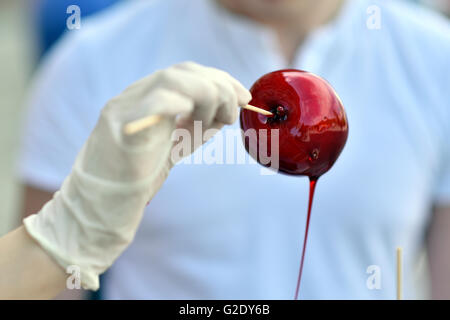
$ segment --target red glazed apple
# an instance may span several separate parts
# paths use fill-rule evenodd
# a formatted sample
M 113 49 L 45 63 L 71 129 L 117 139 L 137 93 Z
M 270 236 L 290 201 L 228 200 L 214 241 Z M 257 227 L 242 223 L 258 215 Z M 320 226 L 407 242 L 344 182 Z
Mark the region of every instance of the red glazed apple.
M 270 156 L 270 129 L 279 129 L 279 171 L 287 174 L 308 176 L 312 179 L 316 179 L 329 170 L 337 159 L 341 152 L 346 142 L 348 134 L 348 126 L 346 114 L 340 99 L 330 84 L 323 79 L 311 73 L 290 69 L 271 72 L 258 79 L 251 89 L 252 99 L 250 104 L 272 112 L 275 116 L 265 116 L 248 110 L 242 109 L 240 116 L 240 123 L 244 132 L 248 129 L 256 129 L 256 139 L 259 140 L 259 129 L 267 129 L 267 148 Z M 249 145 L 258 146 L 257 141 L 250 141 L 255 138 L 250 135 L 245 139 L 245 147 L 249 152 Z M 260 163 L 260 159 L 255 159 Z

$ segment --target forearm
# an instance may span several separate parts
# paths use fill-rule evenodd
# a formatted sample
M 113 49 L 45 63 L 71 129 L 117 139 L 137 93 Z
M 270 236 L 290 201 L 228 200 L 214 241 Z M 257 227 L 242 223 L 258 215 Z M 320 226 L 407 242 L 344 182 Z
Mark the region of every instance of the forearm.
M 450 299 L 450 255 L 448 249 L 450 245 L 450 207 L 442 207 L 435 210 L 430 227 L 428 241 L 428 253 L 430 270 L 431 284 L 431 295 L 432 299 Z
M 65 288 L 67 276 L 64 271 L 28 234 L 23 226 L 0 238 L 0 299 L 48 299 L 54 297 Z

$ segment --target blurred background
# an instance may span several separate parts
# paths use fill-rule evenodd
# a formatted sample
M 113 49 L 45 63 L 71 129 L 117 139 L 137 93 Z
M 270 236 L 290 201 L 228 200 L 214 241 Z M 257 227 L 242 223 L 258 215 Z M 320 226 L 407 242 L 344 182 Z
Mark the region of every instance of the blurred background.
M 19 204 L 21 198 L 19 182 L 15 179 L 15 160 L 18 153 L 18 143 L 20 139 L 21 127 L 27 90 L 31 77 L 42 59 L 64 32 L 76 32 L 76 30 L 68 31 L 66 27 L 67 9 L 68 5 L 79 5 L 82 9 L 82 17 L 94 14 L 117 2 L 127 0 L 86 0 L 82 1 L 72 0 L 0 0 L 0 141 L 0 236 L 4 234 L 19 224 L 21 208 Z M 450 17 L 450 0 L 410 0 L 441 11 Z
M 1 0 L 0 5 L 0 98 L 0 148 L 1 152 L 0 163 L 0 234 L 4 234 L 18 223 L 17 205 L 19 196 L 19 189 L 14 177 L 14 160 L 16 155 L 20 122 L 24 95 L 28 81 L 31 75 L 36 55 L 35 36 L 30 32 L 31 28 L 27 14 L 29 2 L 24 0 Z
M 4 234 L 19 224 L 20 210 L 19 206 L 21 194 L 18 182 L 15 178 L 15 160 L 17 155 L 21 123 L 28 85 L 36 68 L 43 57 L 66 30 L 67 7 L 71 5 L 78 5 L 82 9 L 82 18 L 91 15 L 119 1 L 114 0 L 0 0 L 0 134 L 0 236 Z

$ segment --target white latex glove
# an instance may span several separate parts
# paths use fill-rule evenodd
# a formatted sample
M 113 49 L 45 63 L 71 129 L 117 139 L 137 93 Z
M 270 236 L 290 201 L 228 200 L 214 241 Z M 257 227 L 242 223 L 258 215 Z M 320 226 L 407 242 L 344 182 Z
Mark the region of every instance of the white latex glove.
M 239 106 L 245 106 L 251 99 L 250 93 L 236 80 L 225 72 L 191 63 L 183 63 L 155 73 L 133 84 L 121 94 L 107 103 L 93 132 L 76 159 L 72 172 L 50 202 L 46 204 L 40 212 L 25 219 L 24 224 L 28 232 L 65 270 L 70 264 L 80 267 L 82 287 L 95 290 L 99 287 L 98 276 L 105 271 L 131 242 L 141 219 L 146 204 L 160 188 L 173 165 L 170 154 L 173 144 L 170 136 L 177 125 L 176 115 L 184 115 L 182 126 L 190 129 L 193 120 L 201 120 L 204 129 L 230 124 L 236 120 Z M 123 126 L 131 121 L 154 114 L 164 115 L 164 120 L 141 132 L 131 136 L 123 136 Z

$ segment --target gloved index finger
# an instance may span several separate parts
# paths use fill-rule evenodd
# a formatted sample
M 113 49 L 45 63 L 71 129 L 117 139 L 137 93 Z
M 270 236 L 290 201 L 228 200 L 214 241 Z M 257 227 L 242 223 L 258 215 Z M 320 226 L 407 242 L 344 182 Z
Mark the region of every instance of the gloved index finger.
M 227 72 L 222 70 L 210 67 L 203 66 L 193 62 L 186 62 L 176 65 L 175 67 L 180 69 L 193 71 L 204 75 L 208 77 L 217 78 L 223 79 L 224 81 L 228 81 L 233 87 L 236 93 L 238 100 L 238 105 L 243 106 L 247 104 L 252 98 L 250 93 L 237 79 L 232 76 Z

